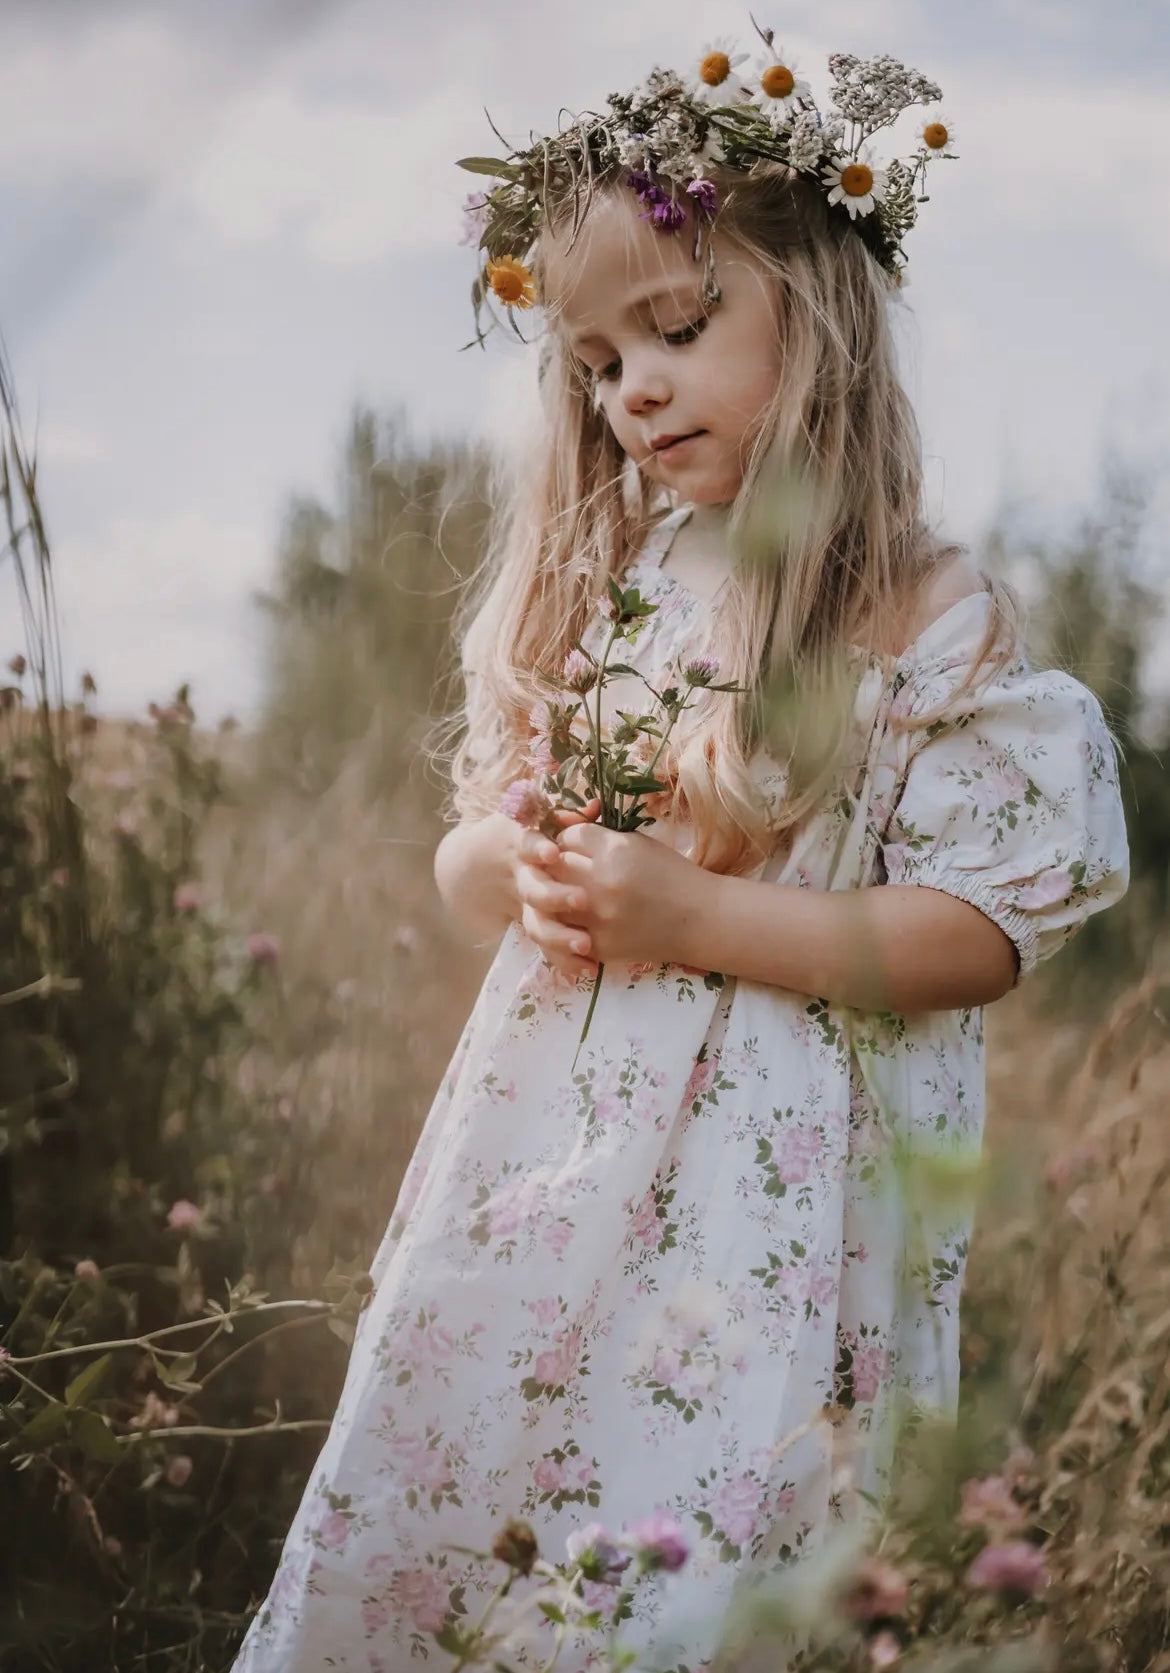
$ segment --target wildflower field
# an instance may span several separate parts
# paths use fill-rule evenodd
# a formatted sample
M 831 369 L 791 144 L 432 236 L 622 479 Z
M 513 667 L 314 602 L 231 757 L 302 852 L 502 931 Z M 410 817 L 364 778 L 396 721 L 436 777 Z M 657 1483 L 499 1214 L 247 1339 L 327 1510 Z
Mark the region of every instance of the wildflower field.
M 0 493 L 24 604 L 0 678 L 0 1661 L 5 1673 L 216 1673 L 230 1666 L 328 1424 L 379 1240 L 411 1147 L 485 966 L 449 936 L 430 879 L 443 790 L 424 748 L 445 702 L 450 609 L 481 548 L 487 513 L 484 463 L 460 448 L 412 450 L 366 414 L 356 418 L 347 456 L 349 499 L 338 507 L 291 505 L 266 601 L 267 703 L 256 729 L 202 728 L 192 692 L 161 692 L 153 711 L 131 722 L 103 717 L 100 691 L 61 689 L 46 515 L 6 389 Z M 1170 730 L 1141 699 L 1141 657 L 1154 600 L 1132 568 L 1138 502 L 1116 475 L 1073 539 L 1030 556 L 1043 585 L 1036 613 L 1048 650 L 1095 686 L 1124 745 L 1135 877 L 1129 901 L 989 1015 L 992 1106 L 979 1228 L 965 1293 L 962 1421 L 909 1481 L 878 1549 L 834 1557 L 772 1603 L 778 1627 L 798 1616 L 816 1626 L 815 1668 L 1170 1670 L 1170 1040 L 1165 931 L 1170 805 L 1160 754 Z M 513 1527 L 487 1559 L 517 1595 L 568 1554 L 531 1552 Z M 467 1621 L 452 1624 L 428 1666 L 484 1666 Z M 584 1568 L 605 1580 L 614 1552 L 583 1546 Z M 642 1547 L 675 1564 L 664 1530 L 650 1530 Z M 739 1655 L 730 1643 L 727 1668 L 782 1665 Z

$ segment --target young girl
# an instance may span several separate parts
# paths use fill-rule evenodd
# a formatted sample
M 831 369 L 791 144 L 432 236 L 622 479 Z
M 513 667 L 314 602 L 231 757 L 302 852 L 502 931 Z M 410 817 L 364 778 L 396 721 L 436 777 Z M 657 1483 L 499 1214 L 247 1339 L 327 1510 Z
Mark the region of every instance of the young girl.
M 889 316 L 913 203 L 907 164 L 880 171 L 856 137 L 938 90 L 891 60 L 831 59 L 837 113 L 821 114 L 768 34 L 752 79 L 717 45 L 689 84 L 663 71 L 609 109 L 497 168 L 505 183 L 479 204 L 488 286 L 510 308 L 541 299 L 543 430 L 512 503 L 500 514 L 491 586 L 468 639 L 468 731 L 455 765 L 459 822 L 440 844 L 435 871 L 446 906 L 474 937 L 503 939 L 411 1162 L 381 1250 L 336 1418 L 237 1668 L 256 1673 L 451 1665 L 435 1635 L 476 1620 L 500 1573 L 478 1561 L 508 1517 L 524 1518 L 550 1562 L 586 1522 L 619 1532 L 656 1511 L 677 1520 L 667 1567 L 688 1550 L 684 1575 L 641 1586 L 622 1634 L 646 1667 L 692 1673 L 711 1662 L 731 1595 L 815 1550 L 835 1521 L 883 1495 L 899 1429 L 956 1408 L 959 1307 L 984 1106 L 982 1009 L 1125 890 L 1127 853 L 1111 740 L 1092 695 L 1064 673 L 1033 671 L 1021 652 L 1009 597 L 925 527 L 918 434 L 894 368 Z M 496 812 L 507 786 L 549 764 L 541 698 L 577 643 L 598 654 L 609 577 L 656 606 L 622 654 L 629 673 L 602 693 L 611 719 L 640 685 L 708 655 L 739 693 L 701 692 L 665 759 L 670 792 L 647 833 L 603 828 L 590 805 L 545 836 Z M 556 1665 L 566 1673 L 597 1664 L 585 1638 L 568 1640 Z M 507 1652 L 517 1665 L 543 1666 L 554 1642 L 547 1634 Z M 926 124 L 915 168 L 948 142 L 939 120 Z M 586 1040 L 573 1063 L 597 966 L 605 976 Z

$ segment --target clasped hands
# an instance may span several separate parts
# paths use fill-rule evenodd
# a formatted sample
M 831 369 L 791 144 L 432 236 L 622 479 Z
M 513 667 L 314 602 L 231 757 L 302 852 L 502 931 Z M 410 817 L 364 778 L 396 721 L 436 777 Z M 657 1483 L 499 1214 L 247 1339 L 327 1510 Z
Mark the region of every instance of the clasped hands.
M 556 816 L 560 830 L 555 840 L 535 831 L 523 831 L 516 850 L 514 877 L 522 927 L 551 966 L 572 979 L 595 974 L 599 963 L 678 962 L 678 933 L 690 894 L 704 874 L 699 867 L 666 844 L 636 833 L 614 831 L 596 823 L 601 806 L 595 799 L 579 813 L 563 812 Z

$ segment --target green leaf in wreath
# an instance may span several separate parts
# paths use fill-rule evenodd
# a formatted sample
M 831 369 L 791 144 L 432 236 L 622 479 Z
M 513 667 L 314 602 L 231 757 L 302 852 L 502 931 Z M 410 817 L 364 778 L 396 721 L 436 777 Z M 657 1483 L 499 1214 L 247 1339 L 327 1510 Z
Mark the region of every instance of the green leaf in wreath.
M 512 180 L 516 178 L 519 171 L 517 166 L 504 160 L 482 157 L 469 157 L 457 160 L 456 165 L 472 173 Z

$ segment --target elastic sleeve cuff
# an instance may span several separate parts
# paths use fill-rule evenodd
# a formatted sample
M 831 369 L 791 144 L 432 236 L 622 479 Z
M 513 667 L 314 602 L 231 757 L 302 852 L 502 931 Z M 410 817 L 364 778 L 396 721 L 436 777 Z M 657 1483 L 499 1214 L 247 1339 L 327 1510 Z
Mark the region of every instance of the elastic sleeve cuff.
M 1017 950 L 1019 965 L 1016 985 L 1034 968 L 1038 960 L 1037 933 L 1035 922 L 1028 914 L 1005 899 L 1002 891 L 973 874 L 954 870 L 907 869 L 897 878 L 896 883 L 935 889 L 962 900 L 977 908 L 1008 936 Z

